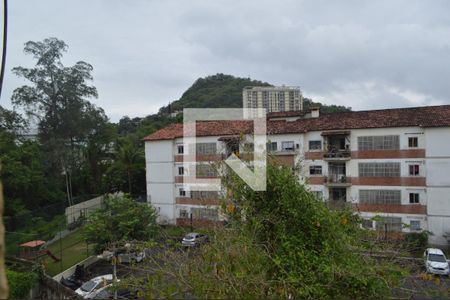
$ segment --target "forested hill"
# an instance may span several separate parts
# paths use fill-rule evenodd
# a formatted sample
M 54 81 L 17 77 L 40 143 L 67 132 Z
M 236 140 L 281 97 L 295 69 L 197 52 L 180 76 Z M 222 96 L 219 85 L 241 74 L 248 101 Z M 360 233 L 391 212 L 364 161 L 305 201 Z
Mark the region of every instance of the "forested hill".
M 268 83 L 248 78 L 244 78 L 236 77 L 219 73 L 219 74 L 209 76 L 197 79 L 192 86 L 185 91 L 179 100 L 173 102 L 168 105 L 161 108 L 159 113 L 164 113 L 176 111 L 185 108 L 237 108 L 242 107 L 242 91 L 245 86 L 272 86 Z
M 253 80 L 249 78 L 242 78 L 219 73 L 219 74 L 209 76 L 197 79 L 192 86 L 185 91 L 179 100 L 174 101 L 168 105 L 161 108 L 159 112 L 162 115 L 181 110 L 184 108 L 238 108 L 242 107 L 242 91 L 245 86 L 272 86 L 271 84 L 257 80 Z M 323 112 L 333 112 L 348 111 L 352 108 L 342 106 L 330 105 L 323 105 L 308 98 L 304 98 L 304 103 L 305 109 L 314 104 L 320 105 Z

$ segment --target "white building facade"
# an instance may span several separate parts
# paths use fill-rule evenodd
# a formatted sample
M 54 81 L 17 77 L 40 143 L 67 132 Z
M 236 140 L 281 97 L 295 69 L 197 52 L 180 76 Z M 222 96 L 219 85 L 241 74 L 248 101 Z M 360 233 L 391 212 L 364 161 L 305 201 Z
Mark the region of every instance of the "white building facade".
M 278 112 L 299 111 L 303 110 L 303 99 L 301 91 L 299 87 L 285 86 L 273 87 L 258 86 L 254 87 L 245 87 L 243 90 L 243 104 L 244 118 L 254 117 L 255 110 L 247 110 L 250 109 L 255 109 L 262 108 L 266 110 L 266 113 Z
M 332 206 L 351 205 L 363 218 L 363 227 L 391 231 L 415 232 L 426 230 L 432 232 L 430 243 L 440 245 L 447 244 L 446 234 L 450 232 L 450 106 L 429 107 L 311 115 L 294 120 L 290 117 L 283 121 L 278 115 L 276 121 L 268 119 L 268 151 L 275 156 L 280 163 L 292 167 L 299 167 L 298 176 L 300 182 L 307 184 L 311 191 Z M 231 121 L 223 121 L 223 134 L 220 126 L 203 121 L 197 128 L 197 145 L 184 145 L 182 136 L 183 130 L 182 124 L 171 125 L 145 138 L 145 145 L 148 201 L 159 210 L 159 221 L 163 223 L 187 225 L 193 222 L 216 223 L 224 220 L 219 208 L 219 192 L 192 192 L 190 185 L 194 178 L 217 178 L 218 174 L 208 168 L 208 164 L 221 161 L 237 150 L 236 145 L 230 142 L 234 136 L 245 133 L 241 123 L 235 124 Z M 192 163 L 198 165 L 196 174 L 191 169 Z

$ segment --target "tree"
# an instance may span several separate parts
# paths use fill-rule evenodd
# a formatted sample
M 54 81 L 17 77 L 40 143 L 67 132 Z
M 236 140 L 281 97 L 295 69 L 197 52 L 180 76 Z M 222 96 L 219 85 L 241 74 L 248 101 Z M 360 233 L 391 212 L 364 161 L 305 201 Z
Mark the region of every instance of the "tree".
M 352 111 L 351 107 L 347 107 L 339 105 L 325 105 L 319 102 L 315 102 L 311 99 L 305 97 L 303 100 L 304 110 L 306 110 L 310 108 L 310 107 L 314 105 L 318 105 L 320 108 L 321 112 L 325 113 L 329 113 L 346 112 Z
M 14 134 L 18 132 L 20 130 L 26 128 L 27 124 L 27 123 L 17 112 L 8 110 L 0 106 L 0 132 L 9 132 Z
M 154 208 L 144 203 L 135 202 L 129 196 L 111 196 L 106 198 L 104 204 L 104 208 L 98 210 L 89 215 L 87 221 L 83 229 L 85 238 L 87 242 L 97 244 L 97 250 L 104 249 L 108 243 L 114 242 L 136 240 L 147 241 L 155 237 L 158 231 L 158 227 L 156 223 L 157 214 Z
M 107 180 L 111 182 L 114 185 L 116 190 L 125 190 L 131 194 L 140 194 L 145 193 L 145 182 L 141 182 L 145 179 L 145 160 L 143 151 L 143 147 L 140 142 L 135 142 L 133 136 L 119 139 L 116 146 L 116 150 L 114 156 L 114 160 L 108 172 Z
M 91 73 L 93 69 L 91 65 L 82 61 L 77 62 L 74 66 L 66 67 L 61 63 L 62 53 L 67 51 L 67 46 L 64 41 L 53 38 L 48 38 L 40 42 L 28 41 L 25 45 L 24 52 L 33 56 L 37 61 L 34 68 L 15 67 L 12 71 L 18 76 L 28 80 L 33 84 L 29 86 L 23 86 L 14 90 L 12 97 L 13 104 L 24 108 L 28 115 L 35 116 L 39 121 L 40 133 L 44 140 L 55 138 L 75 138 L 82 134 L 78 129 L 82 116 L 79 112 L 84 112 L 88 103 L 85 98 L 98 97 L 96 88 L 87 84 L 92 78 Z M 74 116 L 73 112 L 78 112 Z
M 93 79 L 91 74 L 93 67 L 88 63 L 81 61 L 70 67 L 64 66 L 61 61 L 63 54 L 67 49 L 65 42 L 56 38 L 47 38 L 40 42 L 28 41 L 25 45 L 24 52 L 33 56 L 36 61 L 34 68 L 17 67 L 12 70 L 17 76 L 27 79 L 32 85 L 25 85 L 14 90 L 12 97 L 12 101 L 15 106 L 23 108 L 27 114 L 37 119 L 39 126 L 39 138 L 46 156 L 47 174 L 63 184 L 62 172 L 70 179 L 78 179 L 85 178 L 82 173 L 88 160 L 89 168 L 95 173 L 93 178 L 99 188 L 101 175 L 99 165 L 103 156 L 97 152 L 101 149 L 106 149 L 112 140 L 105 139 L 108 119 L 103 110 L 90 103 L 88 99 L 97 97 L 97 89 L 88 83 Z M 74 187 L 75 192 L 85 192 L 83 182 L 75 182 Z M 96 136 L 100 139 L 95 141 Z M 90 150 L 85 151 L 86 147 Z
M 227 228 L 215 231 L 210 244 L 202 246 L 193 256 L 179 251 L 165 251 L 159 256 L 150 258 L 151 262 L 145 268 L 157 274 L 147 287 L 145 296 L 151 297 L 228 298 L 377 298 L 388 295 L 397 273 L 392 272 L 389 265 L 371 259 L 358 254 L 360 244 L 358 239 L 359 227 L 358 218 L 349 211 L 331 211 L 301 184 L 293 173 L 291 168 L 278 166 L 271 163 L 267 166 L 267 191 L 256 192 L 249 188 L 236 174 L 229 172 L 222 180 L 227 191 L 223 204 L 223 211 L 229 214 Z

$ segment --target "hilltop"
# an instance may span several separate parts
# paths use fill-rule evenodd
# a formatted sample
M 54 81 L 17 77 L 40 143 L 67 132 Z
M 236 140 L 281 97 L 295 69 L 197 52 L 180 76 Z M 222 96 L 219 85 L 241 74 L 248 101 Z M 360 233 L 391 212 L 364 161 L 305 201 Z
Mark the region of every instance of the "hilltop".
M 242 107 L 242 91 L 245 86 L 274 86 L 266 82 L 244 78 L 218 73 L 219 74 L 207 76 L 203 78 L 198 78 L 182 95 L 180 99 L 173 102 L 166 106 L 160 108 L 159 113 L 163 115 L 182 110 L 184 108 L 238 108 Z M 351 108 L 342 106 L 330 105 L 325 105 L 308 98 L 304 98 L 304 105 L 306 110 L 312 104 L 321 106 L 323 112 L 335 112 L 350 111 Z

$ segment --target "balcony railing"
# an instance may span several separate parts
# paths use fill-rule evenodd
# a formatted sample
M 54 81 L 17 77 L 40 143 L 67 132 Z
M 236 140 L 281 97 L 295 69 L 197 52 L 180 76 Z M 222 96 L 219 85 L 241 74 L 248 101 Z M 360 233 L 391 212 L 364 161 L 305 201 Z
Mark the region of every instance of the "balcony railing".
M 348 207 L 351 207 L 350 203 L 346 202 L 347 201 L 343 198 L 341 199 L 337 198 L 339 199 L 331 199 L 327 201 L 326 200 L 326 204 L 329 209 L 336 210 L 341 210 Z
M 347 186 L 351 185 L 351 178 L 349 178 L 344 174 L 330 174 L 326 177 L 324 177 L 325 184 L 331 186 Z
M 323 153 L 323 158 L 326 160 L 347 160 L 351 158 L 351 154 L 350 150 L 331 150 Z

